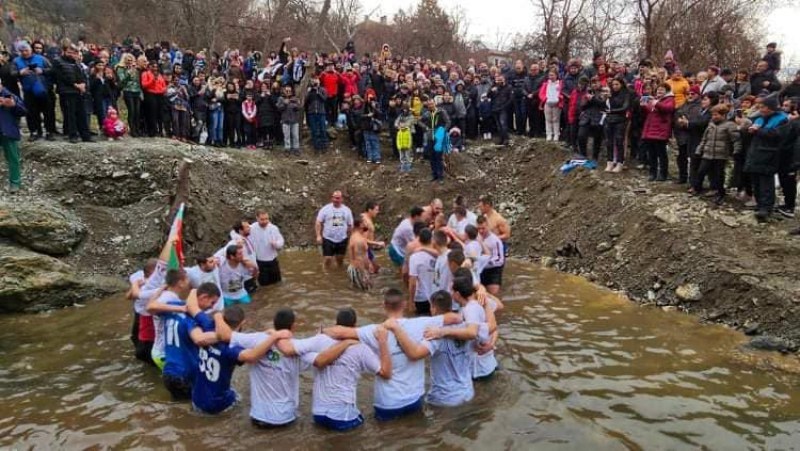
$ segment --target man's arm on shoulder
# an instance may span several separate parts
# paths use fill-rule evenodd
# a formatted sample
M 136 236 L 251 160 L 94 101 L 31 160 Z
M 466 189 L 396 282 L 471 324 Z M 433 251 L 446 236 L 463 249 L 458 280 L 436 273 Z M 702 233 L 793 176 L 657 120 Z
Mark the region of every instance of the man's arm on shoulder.
M 337 325 L 323 329 L 323 333 L 334 339 L 339 340 L 358 340 L 358 330 L 352 327 L 340 326 Z
M 240 362 L 247 363 L 253 363 L 257 361 L 266 354 L 276 341 L 283 339 L 291 338 L 292 335 L 290 331 L 286 330 L 281 330 L 269 335 L 269 337 L 260 343 L 255 348 L 245 350 L 239 353 L 238 358 Z
M 410 338 L 403 328 L 394 320 L 387 320 L 384 324 L 385 328 L 394 334 L 400 347 L 409 359 L 414 360 L 420 360 L 430 355 L 430 350 L 425 346 Z
M 194 327 L 190 332 L 190 337 L 194 343 L 198 346 L 203 347 L 215 344 L 219 341 L 217 334 L 213 331 L 209 332 L 205 332 L 199 327 Z
M 346 339 L 330 347 L 316 355 L 313 363 L 314 367 L 321 369 L 331 364 L 343 354 L 349 347 L 359 343 L 359 340 Z

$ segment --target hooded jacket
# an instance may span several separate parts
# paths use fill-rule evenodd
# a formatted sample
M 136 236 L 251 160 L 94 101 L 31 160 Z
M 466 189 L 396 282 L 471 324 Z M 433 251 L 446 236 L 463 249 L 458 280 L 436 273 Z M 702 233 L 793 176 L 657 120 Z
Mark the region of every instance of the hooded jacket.
M 641 139 L 650 140 L 668 141 L 672 133 L 672 124 L 675 107 L 675 99 L 671 91 L 651 105 L 649 104 L 642 107 L 646 116 Z
M 712 160 L 728 160 L 732 155 L 739 154 L 742 148 L 739 130 L 736 124 L 726 119 L 719 123 L 711 122 L 704 132 L 703 137 L 694 154 L 701 155 L 703 159 Z
M 781 148 L 782 140 L 789 130 L 784 126 L 788 121 L 788 116 L 782 111 L 778 111 L 767 117 L 758 117 L 753 121 L 753 125 L 758 126 L 758 130 L 752 135 L 752 139 L 749 151 L 747 153 L 745 165 L 745 171 L 756 174 L 769 175 L 777 173 L 780 169 L 781 157 Z

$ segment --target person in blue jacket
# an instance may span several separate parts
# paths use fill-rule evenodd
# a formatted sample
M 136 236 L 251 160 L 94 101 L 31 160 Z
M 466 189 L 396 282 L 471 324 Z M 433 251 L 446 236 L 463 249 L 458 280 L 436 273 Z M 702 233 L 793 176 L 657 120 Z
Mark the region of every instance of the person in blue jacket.
M 19 125 L 19 118 L 26 115 L 26 109 L 24 103 L 19 97 L 12 93 L 0 83 L 0 143 L 8 166 L 9 182 L 9 192 L 13 194 L 19 191 L 21 184 L 21 157 L 18 143 L 21 136 Z
M 22 86 L 22 92 L 28 107 L 27 120 L 32 142 L 43 137 L 42 118 L 46 113 L 49 99 L 48 94 L 47 78 L 51 71 L 51 65 L 42 55 L 34 53 L 31 46 L 28 42 L 22 41 L 16 46 L 19 54 L 13 61 L 12 70 L 20 79 Z M 48 130 L 48 136 L 52 134 L 52 130 Z

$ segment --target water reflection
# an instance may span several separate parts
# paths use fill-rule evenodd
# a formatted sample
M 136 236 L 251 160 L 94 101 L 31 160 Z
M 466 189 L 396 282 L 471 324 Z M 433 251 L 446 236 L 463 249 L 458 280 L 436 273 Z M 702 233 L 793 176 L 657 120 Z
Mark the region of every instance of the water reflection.
M 249 399 L 246 369 L 238 370 L 233 381 L 246 405 L 219 417 L 205 417 L 192 412 L 186 404 L 172 404 L 157 375 L 134 360 L 127 337 L 130 323 L 129 305 L 121 298 L 41 315 L 0 317 L 0 394 L 3 415 L 0 419 L 0 446 L 52 448 L 123 447 L 249 448 L 258 446 L 285 449 L 417 449 L 421 448 L 456 449 L 697 449 L 800 449 L 800 377 L 789 374 L 761 371 L 734 356 L 742 337 L 720 327 L 698 325 L 694 319 L 641 308 L 575 278 L 546 271 L 518 262 L 510 262 L 504 296 L 507 307 L 500 319 L 501 338 L 497 355 L 504 370 L 496 379 L 477 385 L 475 401 L 456 409 L 428 408 L 421 414 L 385 425 L 369 420 L 362 429 L 339 435 L 318 429 L 310 422 L 310 375 L 303 375 L 301 418 L 298 424 L 282 430 L 261 431 L 251 428 L 247 415 Z M 379 296 L 349 291 L 344 275 L 319 276 L 319 259 L 312 253 L 300 252 L 284 255 L 285 284 L 259 292 L 248 313 L 250 327 L 267 327 L 277 306 L 290 305 L 300 314 L 299 334 L 311 334 L 322 324 L 331 324 L 337 308 L 348 304 L 358 309 L 360 324 L 383 320 Z M 371 381 L 363 381 L 358 391 L 361 410 L 371 412 Z M 395 276 L 387 269 L 376 286 L 398 286 Z

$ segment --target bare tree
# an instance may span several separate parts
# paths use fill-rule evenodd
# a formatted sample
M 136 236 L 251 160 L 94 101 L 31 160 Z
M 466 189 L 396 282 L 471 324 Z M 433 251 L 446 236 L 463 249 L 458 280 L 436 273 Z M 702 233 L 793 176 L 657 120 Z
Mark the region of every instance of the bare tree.
M 543 26 L 539 37 L 530 41 L 543 46 L 544 53 L 554 54 L 563 59 L 569 58 L 574 41 L 578 38 L 585 23 L 584 12 L 589 0 L 531 0 L 534 6 L 538 9 L 537 15 L 541 17 Z

